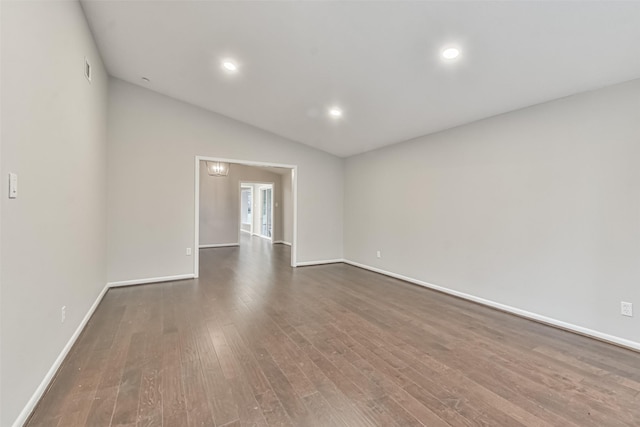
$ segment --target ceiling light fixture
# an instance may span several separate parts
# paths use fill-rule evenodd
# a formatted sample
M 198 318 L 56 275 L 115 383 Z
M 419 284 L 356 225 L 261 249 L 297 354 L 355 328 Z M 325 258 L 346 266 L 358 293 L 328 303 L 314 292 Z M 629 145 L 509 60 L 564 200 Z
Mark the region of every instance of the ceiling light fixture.
M 207 171 L 210 176 L 214 176 L 221 177 L 228 176 L 229 170 L 230 168 L 229 163 L 224 162 L 212 161 L 206 161 Z
M 222 68 L 229 72 L 233 72 L 237 71 L 238 67 L 233 61 L 229 60 L 224 60 L 222 63 Z
M 447 48 L 442 51 L 442 56 L 444 59 L 451 60 L 455 59 L 459 56 L 460 52 L 460 50 L 456 48 L 450 47 L 451 48 Z
M 339 118 L 342 117 L 343 113 L 341 109 L 336 107 L 333 107 L 329 109 L 328 113 L 331 117 L 335 118 Z

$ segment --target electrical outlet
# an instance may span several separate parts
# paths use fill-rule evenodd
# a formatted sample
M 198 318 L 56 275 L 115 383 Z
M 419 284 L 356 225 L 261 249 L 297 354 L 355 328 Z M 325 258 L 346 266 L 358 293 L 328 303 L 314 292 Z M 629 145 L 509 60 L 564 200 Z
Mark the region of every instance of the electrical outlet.
M 186 256 L 191 256 L 192 254 L 192 249 L 190 248 L 186 248 Z
M 62 306 L 61 311 L 61 323 L 64 323 L 66 319 L 66 306 Z
M 381 251 L 378 250 L 376 253 L 377 258 L 381 258 Z
M 623 316 L 627 316 L 631 317 L 633 316 L 633 312 L 632 303 L 628 302 L 621 302 L 621 313 Z

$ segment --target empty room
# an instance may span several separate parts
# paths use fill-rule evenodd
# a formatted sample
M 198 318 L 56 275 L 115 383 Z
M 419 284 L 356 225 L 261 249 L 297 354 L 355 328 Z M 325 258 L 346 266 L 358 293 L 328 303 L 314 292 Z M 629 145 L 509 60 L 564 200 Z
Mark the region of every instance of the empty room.
M 639 1 L 406 1 L 0 0 L 0 427 L 379 426 L 640 426 L 640 7 Z

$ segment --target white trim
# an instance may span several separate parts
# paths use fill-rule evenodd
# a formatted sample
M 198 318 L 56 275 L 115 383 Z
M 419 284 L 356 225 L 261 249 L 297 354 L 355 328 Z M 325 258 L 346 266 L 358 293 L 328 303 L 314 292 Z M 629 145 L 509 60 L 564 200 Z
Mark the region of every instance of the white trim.
M 298 242 L 297 238 L 298 234 L 298 191 L 297 187 L 298 175 L 298 171 L 297 166 L 292 169 L 291 174 L 292 182 L 293 204 L 293 239 L 291 248 L 291 266 L 296 268 L 297 264 L 297 254 Z
M 401 280 L 474 302 L 522 317 L 550 325 L 586 336 L 635 350 L 640 352 L 640 343 L 576 325 L 517 308 L 504 304 L 457 291 L 409 277 L 387 271 L 374 267 L 345 259 L 344 263 L 368 270 Z
M 195 278 L 193 273 L 183 274 L 179 275 L 149 278 L 128 280 L 124 281 L 110 282 L 106 285 L 110 288 L 125 286 L 137 285 L 142 284 L 157 283 L 171 281 L 175 281 Z
M 20 427 L 26 422 L 45 392 L 73 346 L 83 330 L 105 295 L 109 288 L 107 284 L 102 290 L 72 335 L 35 391 L 29 400 L 12 425 L 14 427 Z
M 297 262 L 297 250 L 298 244 L 297 239 L 298 197 L 297 193 L 298 165 L 293 165 L 253 161 L 234 159 L 230 159 L 202 156 L 197 156 L 193 157 L 195 162 L 194 174 L 194 248 L 199 248 L 199 204 L 200 182 L 200 161 L 219 161 L 239 164 L 251 166 L 260 166 L 275 167 L 291 169 L 293 200 L 293 238 L 291 254 L 291 266 L 296 268 Z M 195 251 L 193 269 L 193 278 L 199 278 L 199 251 Z
M 281 240 L 277 240 L 279 241 L 274 241 L 273 244 L 282 244 L 286 245 L 291 246 L 291 244 L 292 243 Z
M 259 234 L 254 233 L 253 236 L 254 236 L 270 241 L 272 241 L 272 238 L 270 237 Z
M 299 262 L 299 266 L 321 265 L 340 262 L 438 291 L 503 311 L 590 337 L 635 350 L 640 352 L 640 343 L 575 325 L 475 296 L 384 270 L 346 259 L 337 259 L 333 260 L 311 261 Z M 194 278 L 194 274 L 181 275 L 113 282 L 109 282 L 102 290 L 49 370 L 29 400 L 12 425 L 12 427 L 21 427 L 27 420 L 44 394 L 55 375 L 107 292 L 109 288 L 139 284 L 170 281 Z
M 224 244 L 209 244 L 201 245 L 200 244 L 199 249 L 209 248 L 228 247 L 239 246 L 239 243 L 226 243 Z
M 240 242 L 241 236 L 241 232 L 252 234 L 254 227 L 254 216 L 253 212 L 254 196 L 254 189 L 253 185 L 248 184 L 244 184 L 240 180 L 240 195 L 239 199 L 240 205 L 239 210 L 240 214 L 239 223 L 240 230 L 238 238 Z M 251 222 L 247 225 L 251 225 L 249 230 L 245 230 L 241 227 L 247 223 L 242 223 L 242 191 L 247 189 L 251 191 Z
M 260 193 L 260 208 L 262 214 L 262 190 L 271 190 L 270 216 L 271 220 L 271 236 L 267 236 L 261 235 L 259 236 L 270 240 L 273 244 L 273 239 L 275 235 L 276 229 L 275 224 L 274 209 L 276 192 L 275 191 L 275 183 L 271 183 L 269 184 L 259 185 L 258 189 Z M 259 228 L 261 231 L 261 223 Z M 259 216 L 262 218 L 262 215 Z
M 200 193 L 200 157 L 195 155 L 195 183 L 194 181 L 195 194 L 194 201 L 195 205 L 194 214 L 194 230 L 195 228 L 194 248 L 199 248 L 199 227 Z M 199 251 L 194 251 L 194 263 L 193 272 L 194 278 L 199 278 Z
M 182 275 L 170 276 L 114 282 L 109 282 L 102 290 L 74 332 L 29 400 L 12 425 L 12 427 L 22 427 L 37 405 L 52 381 L 73 346 L 84 329 L 105 295 L 110 288 L 140 284 L 171 281 L 194 278 L 194 274 L 184 274 Z
M 327 264 L 342 263 L 346 261 L 343 259 L 329 259 L 331 260 L 326 260 L 306 261 L 300 262 L 296 265 L 299 266 L 303 266 L 322 265 Z

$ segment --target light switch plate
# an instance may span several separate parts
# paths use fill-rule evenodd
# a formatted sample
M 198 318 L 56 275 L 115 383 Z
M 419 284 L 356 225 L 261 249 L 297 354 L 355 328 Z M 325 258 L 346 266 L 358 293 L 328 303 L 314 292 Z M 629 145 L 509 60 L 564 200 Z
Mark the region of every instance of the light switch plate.
M 17 174 L 13 173 L 9 173 L 9 198 L 13 199 L 17 198 L 18 192 L 18 178 Z

